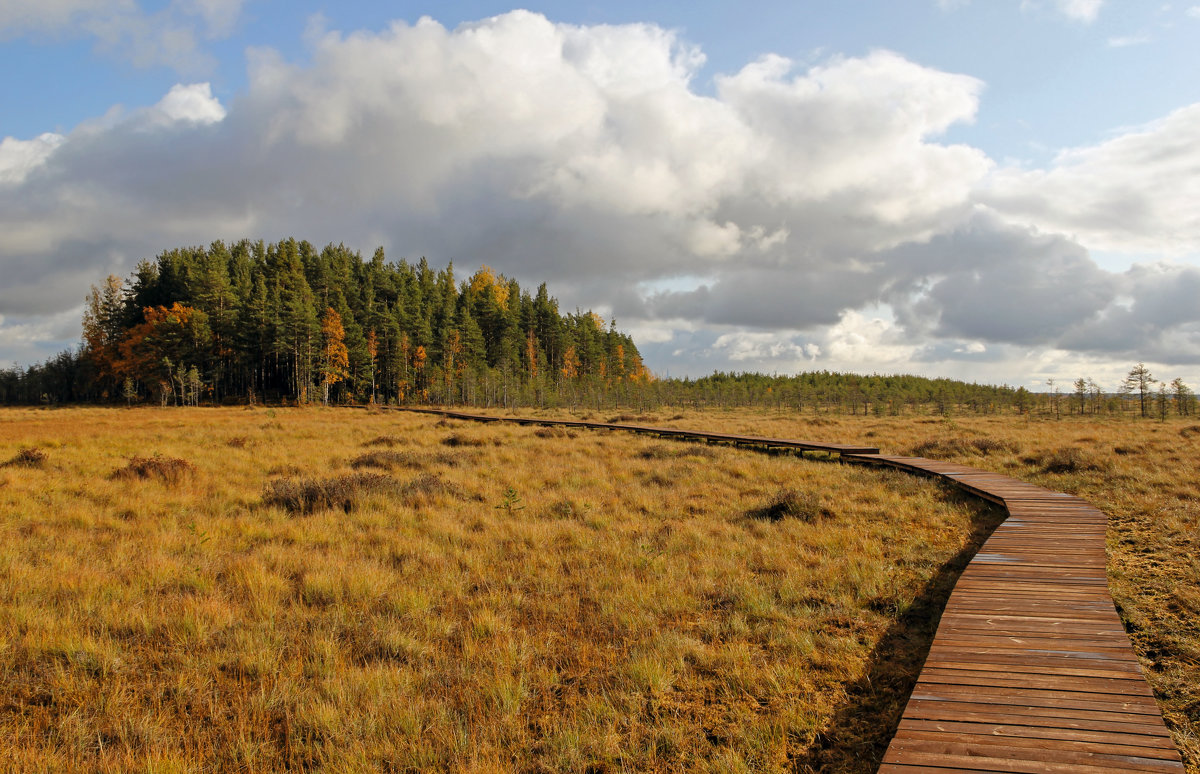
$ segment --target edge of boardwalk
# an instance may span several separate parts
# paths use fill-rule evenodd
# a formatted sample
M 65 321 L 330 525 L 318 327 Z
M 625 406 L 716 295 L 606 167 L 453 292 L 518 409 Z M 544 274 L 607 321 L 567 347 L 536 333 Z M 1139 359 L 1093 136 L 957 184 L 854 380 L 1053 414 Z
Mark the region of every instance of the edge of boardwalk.
M 1183 765 L 1108 592 L 1105 545 L 1106 515 L 1084 500 L 1003 475 L 948 462 L 880 454 L 874 447 L 676 429 L 653 426 L 476 414 L 439 409 L 398 409 L 473 421 L 624 430 L 662 436 L 838 454 L 845 462 L 887 466 L 915 474 L 937 477 L 1006 508 L 1008 517 L 991 535 L 961 575 L 942 614 L 931 648 L 879 771 L 891 774 L 914 772 L 1088 772 L 1103 774 L 1124 771 L 1183 772 Z

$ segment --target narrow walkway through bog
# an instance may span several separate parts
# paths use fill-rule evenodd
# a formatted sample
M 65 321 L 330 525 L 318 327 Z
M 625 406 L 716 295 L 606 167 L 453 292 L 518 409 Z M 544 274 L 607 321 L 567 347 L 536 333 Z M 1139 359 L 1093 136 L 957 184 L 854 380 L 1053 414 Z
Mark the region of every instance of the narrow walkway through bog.
M 880 772 L 1048 772 L 1185 771 L 1108 592 L 1105 565 L 1105 514 L 1082 499 L 994 473 L 930 459 L 884 455 L 869 447 L 610 423 L 480 415 L 434 409 L 408 409 L 466 420 L 626 430 L 665 436 L 839 454 L 847 462 L 888 466 L 915 474 L 935 476 L 1005 507 L 1009 514 L 962 573 L 942 615 L 931 649 L 883 762 Z
M 1060 772 L 1183 771 L 1183 767 L 1106 587 L 1105 514 L 1082 499 L 1004 476 L 946 462 L 875 454 L 851 455 L 843 459 L 942 477 L 972 493 L 1004 505 L 1009 513 L 959 578 L 940 621 L 931 649 L 883 762 L 880 772 Z

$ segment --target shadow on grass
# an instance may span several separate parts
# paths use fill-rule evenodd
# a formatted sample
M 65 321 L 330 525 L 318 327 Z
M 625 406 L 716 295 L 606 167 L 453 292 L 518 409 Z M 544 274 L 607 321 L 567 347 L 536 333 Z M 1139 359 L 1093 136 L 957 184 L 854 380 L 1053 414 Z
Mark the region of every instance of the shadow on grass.
M 903 711 L 930 649 L 941 615 L 958 578 L 986 540 L 1007 515 L 1004 508 L 953 490 L 947 495 L 974 501 L 980 505 L 972 520 L 969 540 L 959 552 L 943 564 L 913 603 L 891 626 L 869 656 L 867 675 L 847 686 L 847 701 L 812 746 L 792 759 L 793 770 L 799 772 L 876 772 L 896 731 Z

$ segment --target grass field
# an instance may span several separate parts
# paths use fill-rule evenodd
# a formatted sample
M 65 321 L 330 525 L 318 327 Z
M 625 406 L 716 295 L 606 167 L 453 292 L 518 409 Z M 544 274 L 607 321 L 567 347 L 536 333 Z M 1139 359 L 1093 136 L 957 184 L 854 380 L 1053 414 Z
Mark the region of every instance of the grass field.
M 921 478 L 815 460 L 609 433 L 470 424 L 395 412 L 259 409 L 7 410 L 0 413 L 0 539 L 0 759 L 19 771 L 696 771 L 873 770 L 927 647 L 936 612 L 957 570 L 998 518 L 996 510 Z M 1200 660 L 1196 460 L 1200 428 L 1186 423 L 804 417 L 778 414 L 673 412 L 637 419 L 642 422 L 829 441 L 872 441 L 884 449 L 960 460 L 1086 496 L 1110 513 L 1110 584 L 1178 741 L 1196 771 Z

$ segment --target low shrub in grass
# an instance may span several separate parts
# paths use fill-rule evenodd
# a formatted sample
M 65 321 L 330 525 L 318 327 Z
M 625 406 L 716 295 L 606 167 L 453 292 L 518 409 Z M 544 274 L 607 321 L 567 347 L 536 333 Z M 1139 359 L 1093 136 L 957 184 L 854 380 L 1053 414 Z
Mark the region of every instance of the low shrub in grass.
M 472 436 L 459 433 L 455 433 L 441 440 L 441 444 L 452 447 L 480 447 L 493 443 L 498 443 L 498 441 L 490 441 L 486 438 L 476 436 Z
M 48 459 L 48 454 L 44 451 L 35 447 L 23 448 L 12 458 L 0 466 L 1 467 L 43 467 Z
M 751 510 L 747 515 L 752 519 L 775 522 L 785 519 L 796 519 L 806 522 L 810 522 L 835 515 L 823 504 L 819 495 L 815 492 L 798 490 L 791 488 L 782 488 L 777 492 L 761 507 Z
M 424 474 L 408 482 L 402 482 L 386 474 L 371 472 L 358 472 L 322 479 L 278 479 L 267 483 L 263 496 L 264 504 L 277 506 L 296 514 L 310 514 L 319 510 L 337 508 L 349 513 L 359 507 L 366 498 L 377 495 L 394 497 L 409 505 L 422 504 L 440 495 L 459 496 L 457 489 L 436 475 Z
M 179 482 L 194 472 L 194 465 L 185 459 L 168 457 L 157 454 L 151 457 L 133 457 L 126 466 L 117 470 L 112 474 L 112 478 L 117 480 L 138 479 L 156 479 L 168 484 L 173 484 Z
M 534 430 L 534 435 L 539 438 L 546 439 L 571 438 L 577 437 L 577 433 L 564 427 L 552 427 L 540 427 Z
M 1043 472 L 1053 473 L 1104 472 L 1110 470 L 1112 466 L 1111 461 L 1082 448 L 1072 446 L 1042 451 L 1024 458 L 1025 463 L 1038 466 Z
M 364 442 L 363 446 L 370 447 L 381 446 L 389 448 L 402 445 L 408 445 L 410 442 L 408 438 L 397 436 L 378 436 L 370 440 Z
M 353 473 L 325 479 L 278 479 L 267 483 L 262 500 L 268 505 L 278 506 L 292 513 L 306 514 L 329 508 L 340 508 L 348 513 L 356 507 L 364 497 L 374 494 L 399 494 L 402 485 L 392 477 L 379 473 Z
M 353 469 L 370 468 L 375 468 L 388 471 L 398 468 L 422 469 L 432 464 L 437 464 L 455 467 L 463 464 L 464 458 L 463 454 L 440 453 L 423 454 L 419 453 L 387 450 L 370 452 L 357 457 L 349 463 Z
M 935 459 L 969 456 L 986 456 L 997 453 L 1015 453 L 1019 448 L 1013 443 L 992 438 L 971 438 L 956 437 L 926 440 L 910 448 L 909 454 Z
M 609 418 L 605 421 L 609 423 L 648 422 L 652 422 L 657 421 L 657 417 L 645 414 L 638 415 L 630 414 L 620 414 Z
M 641 459 L 652 460 L 677 459 L 687 457 L 699 457 L 711 459 L 720 456 L 716 450 L 708 446 L 703 446 L 693 443 L 678 443 L 674 444 L 663 443 L 652 445 L 639 451 L 636 456 Z

